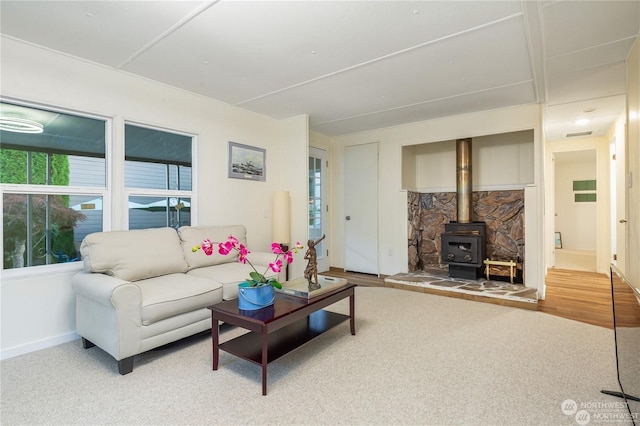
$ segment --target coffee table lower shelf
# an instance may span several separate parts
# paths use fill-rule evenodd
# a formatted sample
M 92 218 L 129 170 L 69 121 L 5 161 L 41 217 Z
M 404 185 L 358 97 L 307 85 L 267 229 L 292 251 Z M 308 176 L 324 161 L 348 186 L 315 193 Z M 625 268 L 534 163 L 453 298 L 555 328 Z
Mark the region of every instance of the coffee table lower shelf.
M 273 332 L 268 335 L 267 348 L 267 364 L 283 356 L 350 318 L 349 316 L 328 311 L 321 310 Z M 254 332 L 249 332 L 229 341 L 220 344 L 219 349 L 256 364 L 262 365 L 262 334 Z

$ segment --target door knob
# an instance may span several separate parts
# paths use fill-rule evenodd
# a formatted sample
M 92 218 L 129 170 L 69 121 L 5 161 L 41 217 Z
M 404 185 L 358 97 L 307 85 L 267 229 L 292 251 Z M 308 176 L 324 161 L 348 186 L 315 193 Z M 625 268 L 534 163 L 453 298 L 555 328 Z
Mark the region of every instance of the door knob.
M 346 220 L 350 220 L 352 218 L 350 216 L 346 216 L 345 218 Z
M 627 220 L 625 219 L 620 219 L 619 222 L 620 223 L 625 224 L 623 223 L 627 223 Z

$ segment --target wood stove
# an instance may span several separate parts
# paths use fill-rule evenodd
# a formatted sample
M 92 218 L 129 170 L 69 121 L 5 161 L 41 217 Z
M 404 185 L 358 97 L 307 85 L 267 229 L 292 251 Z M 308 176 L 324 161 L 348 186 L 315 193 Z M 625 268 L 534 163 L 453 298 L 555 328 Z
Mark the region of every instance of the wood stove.
M 486 224 L 482 222 L 472 222 L 472 178 L 471 155 L 472 149 L 471 138 L 456 140 L 456 182 L 457 204 L 457 221 L 445 224 L 445 231 L 441 236 L 441 263 L 449 265 L 449 276 L 457 278 L 476 279 L 483 275 L 483 261 L 486 256 Z
M 441 262 L 449 265 L 449 277 L 469 279 L 476 279 L 483 275 L 483 261 L 486 257 L 486 226 L 484 222 L 464 223 L 450 222 L 445 225 L 445 231 L 441 236 Z

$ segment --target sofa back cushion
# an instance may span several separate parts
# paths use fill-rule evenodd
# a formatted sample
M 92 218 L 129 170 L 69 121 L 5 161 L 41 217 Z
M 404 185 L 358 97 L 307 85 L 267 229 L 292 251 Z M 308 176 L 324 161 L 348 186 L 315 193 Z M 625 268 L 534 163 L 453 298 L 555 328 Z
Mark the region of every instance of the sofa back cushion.
M 234 250 L 225 256 L 218 253 L 218 243 L 225 242 L 231 234 L 241 243 L 247 246 L 246 235 L 246 229 L 244 225 L 231 225 L 229 226 L 186 226 L 178 228 L 178 234 L 181 240 L 184 256 L 190 270 L 196 268 L 231 262 L 236 262 L 238 257 L 238 252 Z M 195 252 L 191 251 L 193 247 L 201 244 L 204 239 L 210 239 L 214 244 L 213 254 L 208 257 L 201 249 Z
M 82 242 L 80 250 L 83 258 L 85 271 L 103 273 L 128 281 L 135 281 L 173 273 L 183 273 L 187 271 L 188 266 L 184 258 L 179 238 L 175 230 L 167 227 L 138 230 L 103 232 L 94 233 L 87 235 Z

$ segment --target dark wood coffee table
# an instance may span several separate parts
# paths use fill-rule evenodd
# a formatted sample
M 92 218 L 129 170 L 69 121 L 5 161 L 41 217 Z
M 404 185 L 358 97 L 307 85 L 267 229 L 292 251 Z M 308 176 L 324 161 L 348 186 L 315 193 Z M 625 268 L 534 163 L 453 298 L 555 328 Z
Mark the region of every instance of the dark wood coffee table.
M 355 284 L 347 284 L 334 290 L 310 299 L 277 293 L 273 306 L 253 311 L 239 311 L 237 299 L 223 302 L 209 307 L 212 313 L 213 370 L 218 370 L 219 350 L 223 350 L 241 358 L 262 366 L 262 394 L 267 395 L 267 365 L 344 321 L 350 319 L 350 333 L 355 336 Z M 219 343 L 219 320 L 251 331 L 224 343 Z M 321 309 L 341 300 L 349 296 L 350 315 L 345 315 L 323 310 Z

